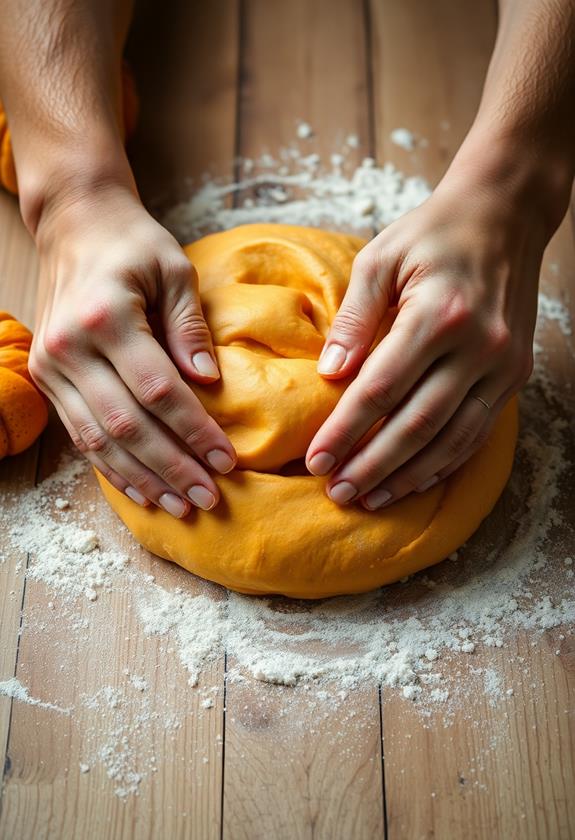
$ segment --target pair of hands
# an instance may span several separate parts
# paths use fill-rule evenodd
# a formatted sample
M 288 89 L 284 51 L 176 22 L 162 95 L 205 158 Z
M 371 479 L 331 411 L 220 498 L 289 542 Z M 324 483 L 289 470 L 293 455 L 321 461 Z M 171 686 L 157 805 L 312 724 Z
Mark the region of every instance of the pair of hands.
M 360 500 L 369 511 L 387 505 L 413 491 L 424 491 L 456 469 L 484 442 L 505 402 L 529 378 L 537 301 L 537 284 L 545 237 L 536 224 L 490 189 L 440 185 L 428 201 L 388 227 L 363 248 L 354 262 L 349 288 L 328 336 L 317 370 L 329 379 L 357 374 L 310 444 L 306 458 L 308 469 L 315 475 L 330 474 L 327 493 L 338 505 Z M 29 365 L 34 380 L 52 401 L 75 444 L 115 487 L 143 506 L 154 502 L 176 517 L 186 516 L 193 504 L 207 511 L 219 503 L 218 487 L 206 466 L 222 474 L 232 470 L 237 459 L 230 441 L 181 378 L 181 374 L 203 384 L 220 377 L 209 333 L 200 307 L 197 276 L 174 238 L 150 217 L 131 190 L 108 186 L 85 200 L 77 199 L 45 221 L 37 238 L 44 284 L 49 291 L 32 348 Z M 398 313 L 390 333 L 368 354 L 387 308 L 396 306 Z M 154 338 L 148 317 L 155 311 L 161 319 L 169 355 Z M 366 443 L 361 440 L 377 424 L 381 425 Z

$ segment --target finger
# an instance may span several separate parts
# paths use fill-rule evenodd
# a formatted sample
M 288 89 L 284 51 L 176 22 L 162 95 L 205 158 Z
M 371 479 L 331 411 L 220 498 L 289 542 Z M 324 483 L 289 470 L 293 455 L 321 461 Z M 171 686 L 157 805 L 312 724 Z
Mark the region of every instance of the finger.
M 102 473 L 111 484 L 141 506 L 145 507 L 150 504 L 150 500 L 134 487 L 129 484 L 127 480 L 117 473 L 93 452 L 87 451 L 83 440 L 70 420 L 62 404 L 55 394 L 50 391 L 50 399 L 54 405 L 59 416 L 63 424 L 67 430 L 74 444 L 95 467 Z
M 510 398 L 518 390 L 514 387 L 506 390 L 497 402 L 493 405 L 486 423 L 482 428 L 478 436 L 470 449 L 461 454 L 446 467 L 439 472 L 439 477 L 442 481 L 454 472 L 474 454 L 480 448 L 485 444 L 491 433 L 498 417 Z
M 441 431 L 457 410 L 475 379 L 468 362 L 461 360 L 456 364 L 446 356 L 441 364 L 424 379 L 416 390 L 386 421 L 380 430 L 333 475 L 326 489 L 331 499 L 337 503 L 345 503 L 369 492 L 397 469 L 430 443 Z
M 142 407 L 169 427 L 188 449 L 214 469 L 223 474 L 232 471 L 237 461 L 237 455 L 229 439 L 215 421 L 207 412 L 195 394 L 182 379 L 177 369 L 160 345 L 146 329 L 139 329 L 127 339 L 112 341 L 106 352 L 107 357 L 128 389 Z
M 367 360 L 356 378 L 345 391 L 331 414 L 320 428 L 309 445 L 305 463 L 312 474 L 324 475 L 346 459 L 357 444 L 376 422 L 392 413 L 435 361 L 440 357 L 446 345 L 442 338 L 433 334 L 429 312 L 421 312 L 406 305 L 399 313 L 390 332 L 375 349 Z
M 395 269 L 395 260 L 391 254 L 384 255 L 381 248 L 366 246 L 354 259 L 349 285 L 343 300 L 331 326 L 318 362 L 317 370 L 323 376 L 337 378 L 347 376 L 354 372 L 365 359 L 376 336 L 382 320 L 389 306 L 391 283 Z
M 174 439 L 142 409 L 111 367 L 96 359 L 84 367 L 82 375 L 72 382 L 78 392 L 83 395 L 91 416 L 97 423 L 90 422 L 87 430 L 75 425 L 91 451 L 95 451 L 120 474 L 126 475 L 120 464 L 139 462 L 159 478 L 163 486 L 167 486 L 181 497 L 206 510 L 213 508 L 219 499 L 218 490 L 213 480 L 203 467 L 187 453 L 183 452 Z M 123 450 L 134 457 L 128 459 L 122 455 Z
M 454 463 L 463 463 L 481 444 L 486 438 L 494 422 L 496 411 L 486 407 L 473 394 L 490 395 L 486 402 L 498 404 L 495 394 L 501 392 L 501 388 L 496 385 L 497 391 L 485 381 L 477 383 L 439 435 L 426 447 L 367 494 L 362 501 L 367 510 L 372 510 L 389 505 L 412 492 L 424 492 L 437 484 L 443 471 Z
M 199 295 L 197 271 L 182 252 L 182 261 L 173 262 L 166 271 L 168 291 L 163 302 L 162 318 L 168 347 L 178 367 L 188 376 L 194 380 L 202 383 L 211 382 L 219 378 L 220 374 L 212 343 L 211 335 L 203 314 Z
M 78 447 L 88 459 L 97 466 L 108 480 L 124 492 L 121 482 L 125 480 L 126 486 L 134 489 L 136 494 L 126 493 L 129 497 L 140 503 L 140 497 L 147 498 L 177 518 L 182 518 L 189 512 L 190 504 L 188 500 L 173 493 L 172 489 L 155 474 L 113 441 L 109 440 L 91 412 L 81 395 L 71 383 L 65 380 L 59 387 L 59 392 L 62 396 L 62 404 L 79 441 Z M 115 484 L 115 476 L 120 476 L 120 482 Z

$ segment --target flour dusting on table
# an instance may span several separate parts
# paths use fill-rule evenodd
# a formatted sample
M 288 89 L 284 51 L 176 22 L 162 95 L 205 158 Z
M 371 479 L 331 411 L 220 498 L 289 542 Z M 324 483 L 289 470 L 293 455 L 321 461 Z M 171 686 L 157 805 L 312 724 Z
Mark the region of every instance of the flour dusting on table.
M 183 681 L 152 687 L 149 674 L 139 673 L 133 663 L 115 663 L 115 640 L 126 634 L 130 620 L 138 623 L 147 644 L 186 675 L 194 714 L 215 715 L 223 686 L 210 684 L 209 669 L 227 654 L 227 679 L 240 683 L 253 677 L 289 697 L 304 689 L 309 706 L 326 715 L 331 704 L 347 706 L 353 692 L 374 684 L 399 693 L 425 716 L 440 708 L 448 716 L 479 692 L 491 703 L 513 703 L 514 688 L 484 651 L 501 649 L 502 657 L 524 667 L 515 645 L 518 631 L 529 631 L 529 644 L 551 646 L 555 656 L 572 643 L 575 623 L 573 520 L 566 488 L 573 485 L 573 465 L 567 458 L 568 419 L 574 412 L 574 394 L 551 379 L 545 340 L 548 330 L 565 339 L 573 329 L 563 302 L 541 293 L 533 378 L 521 396 L 522 430 L 513 477 L 492 517 L 501 531 L 489 544 L 483 528 L 461 550 L 436 567 L 373 593 L 311 602 L 240 596 L 162 563 L 157 576 L 150 573 L 150 557 L 133 543 L 124 526 L 108 527 L 113 517 L 95 488 L 95 479 L 79 455 L 66 453 L 57 469 L 34 489 L 2 497 L 0 524 L 22 562 L 11 565 L 16 579 L 50 593 L 27 610 L 23 633 L 49 633 L 52 622 L 59 621 L 82 651 L 82 640 L 98 632 L 104 654 L 102 669 L 121 676 L 114 686 L 102 675 L 93 692 L 80 698 L 76 709 L 34 698 L 16 677 L 0 683 L 0 696 L 81 717 L 85 727 L 79 773 L 104 772 L 119 797 L 133 795 L 156 766 L 151 735 L 158 723 L 174 739 L 185 721 L 172 702 Z M 342 154 L 333 155 L 327 168 L 316 156 L 283 151 L 277 160 L 265 155 L 258 162 L 240 161 L 242 178 L 230 184 L 208 182 L 166 217 L 170 226 L 182 239 L 248 221 L 277 221 L 357 229 L 386 224 L 427 198 L 429 187 L 419 178 L 406 178 L 390 165 L 379 168 L 368 159 L 352 172 L 345 171 L 345 155 L 358 144 L 351 136 Z M 56 649 L 61 671 L 52 681 L 53 701 L 75 675 L 67 670 L 67 649 Z M 94 502 L 79 510 L 75 491 L 91 487 Z M 126 625 L 118 626 L 111 619 L 118 614 L 117 597 L 126 611 Z M 19 663 L 18 677 L 26 681 L 25 664 Z M 11 563 L 0 556 L 0 574 Z

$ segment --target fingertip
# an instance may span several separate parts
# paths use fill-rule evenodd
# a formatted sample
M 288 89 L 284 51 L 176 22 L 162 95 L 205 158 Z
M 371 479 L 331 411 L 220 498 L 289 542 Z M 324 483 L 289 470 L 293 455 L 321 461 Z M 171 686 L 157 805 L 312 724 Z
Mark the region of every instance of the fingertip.
M 193 370 L 200 378 L 215 381 L 219 379 L 221 375 L 216 362 L 212 356 L 208 351 L 198 351 L 192 355 L 191 362 Z
M 210 465 L 211 467 L 221 474 L 226 474 L 230 472 L 235 468 L 237 461 L 237 457 L 234 451 L 233 455 L 221 449 L 212 449 L 206 455 L 206 460 Z
M 317 363 L 317 372 L 325 376 L 337 375 L 344 368 L 348 355 L 348 351 L 344 346 L 336 342 L 328 342 L 324 347 Z

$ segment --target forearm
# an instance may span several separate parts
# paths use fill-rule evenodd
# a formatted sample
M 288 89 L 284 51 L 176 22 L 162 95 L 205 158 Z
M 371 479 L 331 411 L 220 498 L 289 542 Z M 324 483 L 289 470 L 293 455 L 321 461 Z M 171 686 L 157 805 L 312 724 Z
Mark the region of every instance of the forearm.
M 100 182 L 112 179 L 132 185 L 131 172 L 124 153 L 120 119 L 122 50 L 131 12 L 130 0 L 26 0 L 5 0 L 0 18 L 0 94 L 9 119 L 17 173 L 22 214 L 30 230 L 34 233 L 46 209 L 83 190 L 89 191 Z
M 573 117 L 575 106 L 575 0 L 501 0 L 499 30 L 476 119 L 450 170 L 450 176 L 459 177 L 471 167 L 484 176 L 496 181 L 520 203 L 529 199 L 542 210 L 551 231 L 557 226 L 567 207 L 575 169 L 575 121 Z

